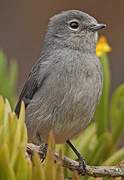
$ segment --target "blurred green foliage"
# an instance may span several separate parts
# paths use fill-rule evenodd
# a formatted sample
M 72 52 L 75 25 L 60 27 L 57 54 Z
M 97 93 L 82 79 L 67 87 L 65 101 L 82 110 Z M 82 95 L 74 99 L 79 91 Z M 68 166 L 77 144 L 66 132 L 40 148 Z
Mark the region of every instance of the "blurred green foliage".
M 124 130 L 123 122 L 124 116 L 124 84 L 120 85 L 113 93 L 111 98 L 109 97 L 110 91 L 110 78 L 109 61 L 108 56 L 105 52 L 100 58 L 103 68 L 104 75 L 103 92 L 101 99 L 94 117 L 95 121 L 90 124 L 78 137 L 73 140 L 73 142 L 77 148 L 86 159 L 87 164 L 92 165 L 114 165 L 124 161 L 124 147 L 119 148 L 119 144 L 121 140 Z M 33 163 L 25 157 L 25 149 L 27 142 L 27 133 L 26 128 L 24 123 L 25 117 L 24 104 L 22 106 L 19 119 L 17 122 L 17 118 L 14 113 L 13 113 L 7 100 L 5 102 L 1 96 L 0 99 L 0 180 L 40 180 L 63 180 L 72 177 L 73 180 L 84 180 L 86 179 L 91 180 L 95 178 L 89 177 L 80 177 L 66 169 L 65 169 L 59 164 L 55 164 L 50 150 L 51 146 L 49 146 L 47 157 L 44 163 L 41 164 L 40 160 L 37 154 L 35 154 L 33 159 Z M 0 93 L 5 96 L 7 96 L 12 103 L 14 102 L 15 98 L 15 88 L 17 65 L 12 63 L 8 72 L 6 59 L 2 52 L 0 54 L 0 82 L 2 86 L 0 86 Z M 61 151 L 66 155 L 73 159 L 77 158 L 71 150 L 67 145 L 56 145 L 56 150 Z
M 11 61 L 8 65 L 7 59 L 4 53 L 2 52 L 4 51 L 0 51 L 0 94 L 7 98 L 10 102 L 12 106 L 14 105 L 16 96 L 16 88 L 17 72 L 17 64 L 15 60 Z
M 0 180 L 59 180 L 64 180 L 64 169 L 61 165 L 61 164 L 54 163 L 52 149 L 53 148 L 52 143 L 52 138 L 50 138 L 48 153 L 45 161 L 41 165 L 41 162 L 38 155 L 34 154 L 32 161 L 28 158 L 26 157 L 25 150 L 27 142 L 27 130 L 24 122 L 25 120 L 25 110 L 23 102 L 22 105 L 20 115 L 18 119 L 14 112 L 13 114 L 10 106 L 8 101 L 6 99 L 4 103 L 4 101 L 2 97 L 0 97 Z M 73 180 L 77 180 L 74 177 Z

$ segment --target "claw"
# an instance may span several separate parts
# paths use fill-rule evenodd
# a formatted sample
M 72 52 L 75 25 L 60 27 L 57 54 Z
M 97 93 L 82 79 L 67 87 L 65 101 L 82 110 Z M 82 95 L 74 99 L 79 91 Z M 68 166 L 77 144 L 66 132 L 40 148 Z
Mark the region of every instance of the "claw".
M 45 160 L 47 152 L 48 146 L 48 144 L 42 144 L 40 145 L 40 149 L 43 153 L 43 154 L 41 162 L 43 162 Z
M 79 158 L 79 174 L 83 175 L 82 176 L 86 175 L 86 163 L 82 156 Z

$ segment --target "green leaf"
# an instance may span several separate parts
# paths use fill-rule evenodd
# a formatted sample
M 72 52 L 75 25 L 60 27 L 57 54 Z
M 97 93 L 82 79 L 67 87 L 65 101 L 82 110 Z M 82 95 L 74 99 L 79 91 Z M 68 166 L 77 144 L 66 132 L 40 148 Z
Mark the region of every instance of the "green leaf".
M 64 169 L 61 163 L 59 163 L 58 165 L 57 163 L 56 172 L 56 176 L 55 180 L 64 180 L 65 179 L 64 176 Z
M 14 167 L 18 154 L 18 148 L 23 145 L 23 147 L 25 143 L 23 144 L 21 140 L 21 136 L 22 136 L 21 134 L 22 132 L 19 121 L 18 120 L 15 114 L 14 113 L 10 113 L 8 119 L 8 131 L 9 135 L 8 139 L 8 143 L 10 155 L 10 161 L 13 167 Z M 16 133 L 16 137 L 15 135 Z M 24 152 L 25 154 L 25 151 Z
M 116 144 L 120 139 L 121 136 L 124 131 L 124 84 L 123 84 L 119 86 L 115 91 L 112 96 L 111 105 L 110 118 L 111 116 L 111 128 L 112 134 L 113 144 L 116 145 Z
M 109 96 L 110 84 L 110 80 L 109 65 L 108 58 L 107 54 L 105 54 L 101 57 L 101 61 L 103 69 L 103 78 L 104 76 L 103 85 L 103 92 L 101 97 L 100 102 L 98 105 L 97 110 L 95 115 L 97 130 L 98 137 L 99 136 L 105 132 L 109 131 L 108 130 L 108 127 L 109 123 L 108 125 L 109 120 L 108 122 L 109 116 Z
M 54 162 L 53 147 L 54 149 L 54 139 L 53 134 L 51 131 L 48 142 L 48 147 L 46 159 L 44 164 L 45 168 L 44 166 L 45 178 L 45 180 L 49 180 L 49 177 L 51 180 L 55 180 L 56 178 L 56 169 L 57 167 L 55 163 Z
M 9 162 L 9 153 L 7 145 L 4 144 L 4 145 L 0 147 L 0 180 L 15 180 L 15 175 L 11 165 Z
M 94 165 L 100 165 L 102 161 L 103 162 L 110 154 L 111 150 L 111 140 L 110 135 L 109 133 L 105 133 L 101 135 L 98 139 L 98 141 L 92 152 L 90 152 L 89 157 L 88 155 L 87 159 L 89 163 L 89 164 Z
M 7 74 L 7 67 L 6 69 L 7 65 L 7 60 L 5 54 L 2 52 L 4 51 L 0 51 L 0 84 L 4 84 L 2 83 L 5 82 Z M 2 87 L 4 86 L 1 86 L 2 91 L 3 90 Z
M 112 157 L 111 155 L 104 163 L 103 161 L 103 165 L 117 165 L 119 163 L 124 161 L 124 148 L 122 148 L 113 154 L 112 153 Z
M 32 176 L 33 176 L 32 170 L 33 172 L 32 163 L 30 160 L 26 163 L 28 163 L 27 170 L 27 180 L 33 180 Z
M 19 180 L 27 180 L 28 175 L 27 172 L 27 162 L 25 156 L 25 152 L 23 146 L 21 147 L 20 145 L 20 148 L 18 150 L 18 156 L 16 160 L 15 169 L 16 179 Z
M 4 117 L 4 109 L 5 107 L 4 102 L 4 98 L 3 100 L 2 96 L 0 96 L 0 125 L 4 124 L 3 123 Z
M 23 101 L 22 100 L 21 107 L 21 108 L 19 116 L 19 123 L 21 125 L 19 125 L 21 133 L 22 131 L 21 136 L 21 140 L 23 143 L 25 145 L 27 141 L 27 131 L 25 123 L 25 106 Z
M 10 64 L 8 69 L 7 65 L 8 67 L 7 60 L 7 59 L 4 53 L 2 52 L 4 51 L 0 51 L 0 85 L 1 83 L 0 90 L 0 94 L 9 99 L 10 103 L 12 104 L 10 105 L 14 105 L 16 93 L 16 86 L 17 70 L 17 63 L 14 61 L 13 60 Z
M 14 100 L 15 101 L 16 90 L 15 83 L 16 85 L 17 75 L 17 65 L 16 61 L 12 61 L 10 65 L 9 71 L 8 82 L 8 89 L 7 96 L 9 99 L 11 104 L 13 105 Z
M 4 137 L 3 141 L 7 143 L 8 141 L 9 134 L 9 130 L 8 121 L 9 113 L 11 113 L 11 108 L 8 100 L 6 98 L 5 102 L 5 106 L 4 117 L 3 123 L 4 129 Z
M 34 179 L 37 180 L 47 180 L 45 176 L 45 171 L 43 166 L 41 166 L 41 164 L 38 154 L 34 154 L 33 159 L 34 166 L 33 167 L 33 176 L 32 180 Z

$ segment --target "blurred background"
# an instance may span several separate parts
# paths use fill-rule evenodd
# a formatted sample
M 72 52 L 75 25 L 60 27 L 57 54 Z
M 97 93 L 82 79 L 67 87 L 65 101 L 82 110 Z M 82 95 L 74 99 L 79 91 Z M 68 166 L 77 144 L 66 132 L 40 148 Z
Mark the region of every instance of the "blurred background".
M 49 17 L 61 11 L 69 9 L 79 9 L 84 11 L 96 17 L 99 21 L 107 24 L 107 28 L 100 33 L 108 37 L 109 42 L 112 47 L 112 52 L 110 55 L 110 65 L 112 77 L 112 87 L 111 85 L 112 91 L 117 86 L 124 81 L 124 52 L 123 48 L 124 34 L 124 1 L 122 0 L 114 1 L 116 0 L 111 0 L 107 1 L 103 0 L 102 1 L 96 0 L 73 0 L 69 1 L 65 0 L 61 1 L 57 0 L 39 0 L 35 1 L 31 0 L 23 0 L 19 1 L 15 0 L 0 0 L 1 3 L 0 8 L 0 49 L 2 49 L 10 60 L 13 58 L 17 59 L 19 65 L 18 88 L 18 92 L 19 92 L 32 65 L 40 55 L 44 34 L 46 30 L 48 22 Z

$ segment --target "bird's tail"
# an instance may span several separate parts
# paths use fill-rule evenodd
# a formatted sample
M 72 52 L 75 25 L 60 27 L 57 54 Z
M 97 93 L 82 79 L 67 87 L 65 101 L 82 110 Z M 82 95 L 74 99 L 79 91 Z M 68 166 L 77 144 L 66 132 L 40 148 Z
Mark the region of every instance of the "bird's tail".
M 21 100 L 19 100 L 15 108 L 15 112 L 17 116 L 18 117 L 19 117 L 21 106 Z

